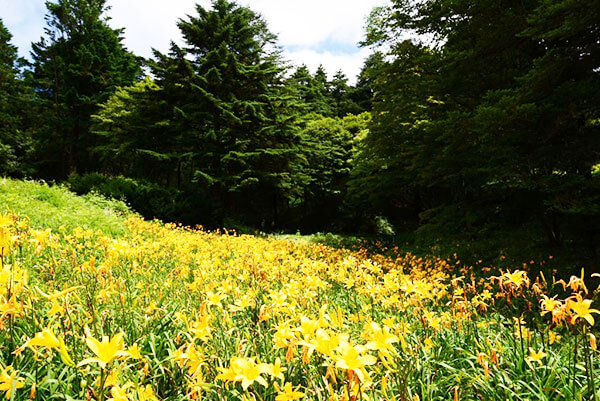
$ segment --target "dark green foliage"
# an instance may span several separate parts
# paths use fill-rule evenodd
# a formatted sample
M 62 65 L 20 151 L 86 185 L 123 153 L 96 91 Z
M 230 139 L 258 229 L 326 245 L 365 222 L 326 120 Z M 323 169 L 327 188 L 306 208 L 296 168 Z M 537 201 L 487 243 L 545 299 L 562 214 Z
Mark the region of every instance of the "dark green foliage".
M 181 186 L 181 177 L 176 174 L 186 157 L 185 151 L 180 145 L 181 136 L 175 131 L 176 125 L 171 122 L 173 115 L 160 87 L 148 77 L 130 87 L 121 88 L 102 105 L 98 114 L 93 116 L 95 123 L 95 133 L 101 136 L 100 143 L 95 149 L 101 159 L 102 171 L 111 174 L 123 174 L 129 177 L 153 177 L 153 180 L 166 186 L 172 185 Z
M 343 117 L 349 114 L 359 114 L 364 111 L 361 107 L 352 100 L 352 89 L 348 83 L 348 79 L 341 70 L 336 73 L 331 82 L 331 94 L 334 104 L 334 114 L 338 117 Z
M 348 83 L 348 79 L 342 71 L 338 71 L 330 82 L 326 73 L 321 65 L 313 76 L 305 65 L 297 68 L 288 81 L 288 85 L 293 92 L 302 112 L 306 114 L 313 113 L 327 117 L 343 117 L 349 114 L 359 114 L 371 110 L 372 106 L 373 88 L 372 81 L 369 77 L 370 71 L 375 63 L 376 58 L 372 57 L 368 61 L 360 75 L 358 85 L 354 87 Z
M 290 78 L 288 84 L 294 92 L 295 96 L 301 107 L 301 111 L 306 114 L 313 113 L 320 115 L 329 117 L 333 115 L 333 105 L 327 88 L 323 81 L 317 78 L 311 74 L 307 67 L 303 65 L 297 68 Z
M 373 102 L 376 92 L 376 87 L 375 83 L 378 69 L 384 62 L 384 55 L 380 52 L 375 52 L 367 58 L 358 78 L 357 82 L 354 88 L 351 88 L 349 96 L 353 103 L 362 111 L 371 111 L 373 107 Z
M 305 231 L 312 232 L 322 230 L 351 230 L 356 229 L 355 224 L 348 221 L 352 216 L 352 212 L 346 208 L 345 202 L 347 197 L 347 184 L 352 168 L 352 160 L 355 140 L 365 135 L 370 118 L 368 112 L 357 116 L 349 115 L 344 118 L 325 117 L 313 114 L 305 116 L 305 126 L 302 131 L 303 143 L 303 149 L 307 162 L 304 172 L 308 178 L 303 190 L 302 197 L 298 198 L 294 204 L 288 224 L 289 228 L 299 228 Z
M 108 198 L 124 201 L 129 206 L 146 218 L 150 219 L 159 218 L 163 221 L 194 225 L 201 221 L 208 227 L 217 228 L 219 222 L 222 218 L 212 206 L 206 194 L 189 189 L 185 191 L 172 188 L 168 188 L 146 180 L 137 180 L 120 176 L 112 177 L 94 173 L 81 176 L 77 175 L 69 176 L 68 185 L 71 190 L 78 194 L 96 193 Z
M 22 175 L 28 172 L 23 163 L 25 157 L 31 146 L 31 141 L 27 127 L 26 117 L 30 106 L 30 94 L 20 76 L 18 67 L 21 62 L 18 58 L 16 48 L 10 42 L 12 37 L 0 18 L 0 175 Z
M 32 45 L 34 87 L 40 99 L 45 125 L 38 135 L 37 161 L 44 176 L 64 179 L 69 173 L 90 171 L 97 168 L 97 160 L 89 150 L 98 144 L 96 136 L 91 133 L 91 117 L 98 109 L 98 104 L 105 102 L 117 87 L 132 83 L 140 72 L 140 65 L 136 58 L 122 46 L 122 30 L 110 29 L 104 16 L 107 9 L 106 0 L 59 0 L 46 2 L 47 9 L 45 35 L 40 41 Z
M 183 48 L 173 44 L 168 55 L 155 52 L 155 59 L 149 63 L 156 82 L 148 82 L 119 91 L 103 108 L 97 117 L 97 133 L 110 139 L 109 144 L 97 148 L 107 160 L 120 159 L 122 154 L 130 152 L 135 155 L 119 172 L 154 179 L 161 177 L 164 184 L 182 186 L 191 184 L 208 193 L 231 215 L 247 218 L 254 224 L 278 224 L 280 208 L 286 206 L 291 198 L 297 195 L 303 179 L 299 165 L 304 162 L 298 148 L 300 140 L 296 119 L 297 112 L 292 93 L 284 84 L 283 75 L 285 71 L 273 34 L 269 32 L 264 21 L 251 10 L 228 1 L 213 1 L 212 10 L 197 5 L 196 14 L 178 22 L 186 44 Z
M 396 0 L 390 7 L 378 9 L 372 15 L 366 44 L 383 45 L 390 49 L 385 61 L 377 62 L 373 122 L 369 135 L 361 142 L 351 185 L 353 200 L 373 214 L 382 212 L 407 229 L 418 227 L 422 236 L 429 238 L 442 237 L 472 240 L 488 239 L 508 231 L 526 230 L 530 239 L 529 250 L 545 239 L 551 246 L 588 247 L 588 254 L 595 255 L 600 211 L 597 207 L 600 188 L 591 171 L 600 159 L 600 139 L 597 122 L 599 106 L 598 60 L 599 3 L 595 1 L 497 1 L 427 0 L 415 2 Z M 427 44 L 402 39 L 415 34 L 425 35 Z

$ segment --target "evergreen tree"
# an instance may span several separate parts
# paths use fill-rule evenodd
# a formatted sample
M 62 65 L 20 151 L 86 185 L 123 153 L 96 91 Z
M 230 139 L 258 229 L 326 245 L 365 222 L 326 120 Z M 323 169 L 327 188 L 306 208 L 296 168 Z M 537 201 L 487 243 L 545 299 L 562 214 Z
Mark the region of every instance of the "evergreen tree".
M 24 120 L 29 106 L 28 101 L 29 95 L 20 76 L 18 63 L 22 62 L 18 59 L 17 48 L 10 43 L 12 36 L 0 18 L 0 175 L 28 173 L 24 170 L 23 159 L 31 144 Z
M 334 76 L 330 84 L 331 97 L 334 102 L 334 113 L 337 117 L 341 118 L 349 114 L 360 114 L 363 110 L 351 99 L 352 89 L 348 83 L 348 79 L 343 71 L 339 70 Z
M 300 103 L 302 114 L 315 113 L 324 116 L 333 116 L 332 106 L 329 100 L 329 95 L 326 91 L 325 87 L 313 76 L 304 64 L 296 69 L 288 81 L 288 85 L 296 92 L 296 97 Z
M 279 207 L 285 205 L 296 189 L 292 172 L 297 155 L 296 147 L 299 140 L 289 97 L 285 90 L 280 52 L 275 43 L 276 38 L 268 29 L 265 22 L 250 9 L 226 0 L 214 0 L 211 9 L 196 6 L 197 16 L 189 16 L 178 24 L 186 44 L 184 49 L 185 61 L 179 56 L 171 57 L 171 64 L 185 64 L 189 60 L 189 68 L 182 84 L 188 90 L 180 109 L 196 137 L 194 176 L 197 181 L 211 187 L 224 202 L 224 207 L 236 214 L 253 215 L 266 223 L 278 223 Z M 170 78 L 164 70 L 155 71 L 156 76 Z M 180 49 L 173 46 L 172 55 L 180 54 Z M 255 210 L 249 210 L 249 198 Z M 167 87 L 160 77 L 158 83 Z M 271 211 L 265 216 L 265 210 Z
M 167 186 L 174 182 L 181 187 L 181 176 L 176 174 L 181 171 L 179 162 L 181 157 L 179 137 L 173 130 L 170 121 L 172 114 L 169 110 L 169 104 L 165 101 L 162 89 L 147 76 L 146 79 L 128 87 L 118 89 L 93 117 L 94 122 L 93 131 L 102 137 L 101 144 L 94 149 L 102 158 L 102 172 L 112 174 L 121 174 L 129 177 L 142 178 L 152 178 L 156 181 Z
M 136 58 L 122 46 L 122 30 L 109 28 L 105 14 L 108 8 L 105 0 L 58 0 L 46 2 L 47 10 L 45 36 L 32 46 L 32 52 L 35 89 L 41 99 L 46 122 L 40 134 L 37 158 L 44 175 L 61 179 L 73 172 L 94 171 L 99 165 L 90 150 L 98 144 L 97 137 L 90 132 L 91 117 L 98 109 L 98 105 L 105 102 L 118 86 L 130 85 L 140 73 L 140 65 Z
M 154 60 L 148 62 L 157 81 L 146 88 L 129 89 L 120 96 L 127 100 L 114 98 L 116 107 L 107 103 L 98 117 L 98 133 L 111 138 L 111 148 L 135 149 L 136 154 L 156 160 L 150 165 L 163 166 L 171 172 L 176 164 L 177 181 L 191 184 L 211 194 L 228 216 L 245 219 L 254 224 L 277 225 L 281 211 L 300 190 L 303 174 L 299 165 L 303 162 L 296 119 L 297 108 L 293 93 L 285 84 L 283 63 L 273 35 L 259 16 L 250 9 L 226 0 L 214 0 L 211 8 L 196 6 L 196 13 L 178 21 L 186 45 L 182 47 L 172 43 L 169 54 L 155 53 Z M 153 118 L 150 97 L 155 98 L 154 103 L 164 105 Z M 146 134 L 135 134 L 138 119 Z M 142 109 L 146 110 L 139 119 L 135 113 Z M 140 160 L 139 172 L 143 171 L 144 162 Z M 115 119 L 120 122 L 118 128 L 112 124 Z M 136 112 L 120 114 L 128 109 Z

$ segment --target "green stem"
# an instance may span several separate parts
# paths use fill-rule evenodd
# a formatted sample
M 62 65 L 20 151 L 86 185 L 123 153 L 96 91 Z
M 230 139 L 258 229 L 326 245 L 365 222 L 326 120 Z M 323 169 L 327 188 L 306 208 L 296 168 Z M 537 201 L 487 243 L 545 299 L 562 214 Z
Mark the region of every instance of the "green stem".
M 104 386 L 106 378 L 105 372 L 105 368 L 101 368 L 101 374 L 99 386 L 98 395 L 98 401 L 104 401 Z
M 594 401 L 598 401 L 595 384 L 594 375 L 594 371 L 592 355 L 590 351 L 590 345 L 588 341 L 585 341 L 585 337 L 586 331 L 584 327 L 584 340 L 586 343 L 585 349 L 586 363 L 586 369 L 588 376 L 588 385 L 593 395 Z
M 578 347 L 578 337 L 579 339 L 578 333 L 576 333 L 575 338 L 575 342 L 573 356 L 573 372 L 572 387 L 572 391 L 574 399 L 575 399 L 576 379 L 576 366 Z

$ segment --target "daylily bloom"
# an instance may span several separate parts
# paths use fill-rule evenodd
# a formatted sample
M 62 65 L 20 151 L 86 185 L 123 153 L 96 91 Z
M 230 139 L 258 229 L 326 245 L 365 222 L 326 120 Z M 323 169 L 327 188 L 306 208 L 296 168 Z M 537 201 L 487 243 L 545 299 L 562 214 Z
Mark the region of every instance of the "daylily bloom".
M 365 366 L 376 364 L 376 359 L 371 355 L 363 355 L 365 348 L 359 345 L 355 346 L 346 341 L 342 341 L 338 348 L 338 354 L 335 358 L 337 368 L 345 369 L 349 371 L 353 371 L 362 382 L 368 377 L 365 370 L 364 371 Z
M 534 349 L 530 347 L 529 350 L 530 354 L 528 358 L 526 358 L 530 361 L 535 362 L 539 362 L 541 365 L 541 360 L 547 356 L 547 353 L 546 353 L 542 351 L 537 352 L 533 350 Z
M 595 322 L 592 313 L 600 314 L 599 310 L 590 308 L 592 300 L 586 299 L 582 299 L 582 296 L 580 294 L 576 294 L 574 298 L 570 298 L 567 302 L 568 309 L 573 313 L 573 323 L 575 323 L 578 319 L 582 318 L 586 320 L 589 324 L 593 326 Z
M 35 337 L 28 341 L 25 345 L 32 348 L 37 347 L 43 347 L 49 349 L 57 349 L 62 360 L 65 364 L 72 367 L 74 363 L 68 354 L 64 341 L 61 337 L 60 339 L 56 337 L 51 328 L 46 328 L 35 335 Z
M 229 368 L 218 368 L 222 373 L 215 378 L 227 382 L 236 382 L 240 381 L 244 390 L 245 390 L 256 381 L 257 382 L 266 387 L 268 385 L 265 379 L 261 375 L 269 372 L 271 369 L 268 364 L 260 363 L 255 361 L 255 358 L 245 358 L 235 357 L 231 359 Z
M 278 390 L 278 394 L 275 399 L 277 401 L 291 401 L 303 398 L 304 397 L 304 393 L 297 391 L 296 391 L 292 388 L 292 384 L 288 382 L 284 386 L 283 391 Z
M 11 399 L 13 396 L 13 390 L 19 389 L 24 387 L 24 383 L 22 378 L 17 378 L 17 372 L 13 370 L 11 366 L 4 368 L 0 367 L 0 391 L 5 391 L 5 399 Z
M 370 326 L 371 334 L 370 332 L 369 342 L 365 346 L 367 349 L 380 351 L 382 354 L 387 355 L 389 351 L 393 350 L 393 344 L 398 342 L 399 338 L 395 335 L 390 332 L 390 328 L 386 326 L 380 327 L 378 323 L 372 322 Z
M 106 336 L 103 337 L 101 342 L 94 338 L 88 336 L 86 339 L 86 343 L 90 349 L 97 357 L 88 358 L 80 362 L 77 366 L 81 366 L 92 363 L 98 363 L 102 369 L 104 368 L 116 358 L 122 356 L 127 356 L 128 354 L 124 349 L 123 333 L 117 333 L 111 340 Z
M 270 369 L 268 373 L 273 377 L 284 381 L 284 377 L 283 372 L 284 372 L 288 369 L 286 368 L 281 366 L 281 362 L 280 358 L 276 358 L 276 359 L 275 363 L 269 366 Z

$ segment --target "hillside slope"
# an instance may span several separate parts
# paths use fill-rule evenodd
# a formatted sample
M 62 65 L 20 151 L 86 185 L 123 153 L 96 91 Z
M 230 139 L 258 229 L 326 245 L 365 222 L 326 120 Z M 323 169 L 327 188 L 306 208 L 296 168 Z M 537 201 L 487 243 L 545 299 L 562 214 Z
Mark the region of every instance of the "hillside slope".
M 0 178 L 0 213 L 11 212 L 27 216 L 30 220 L 32 226 L 38 228 L 50 228 L 56 231 L 62 226 L 69 231 L 76 227 L 87 229 L 99 230 L 109 235 L 121 235 L 125 233 L 124 217 L 133 214 L 123 202 L 112 200 L 108 200 L 98 195 L 92 194 L 78 197 L 63 186 L 50 186 L 42 182 L 11 180 L 13 179 Z

